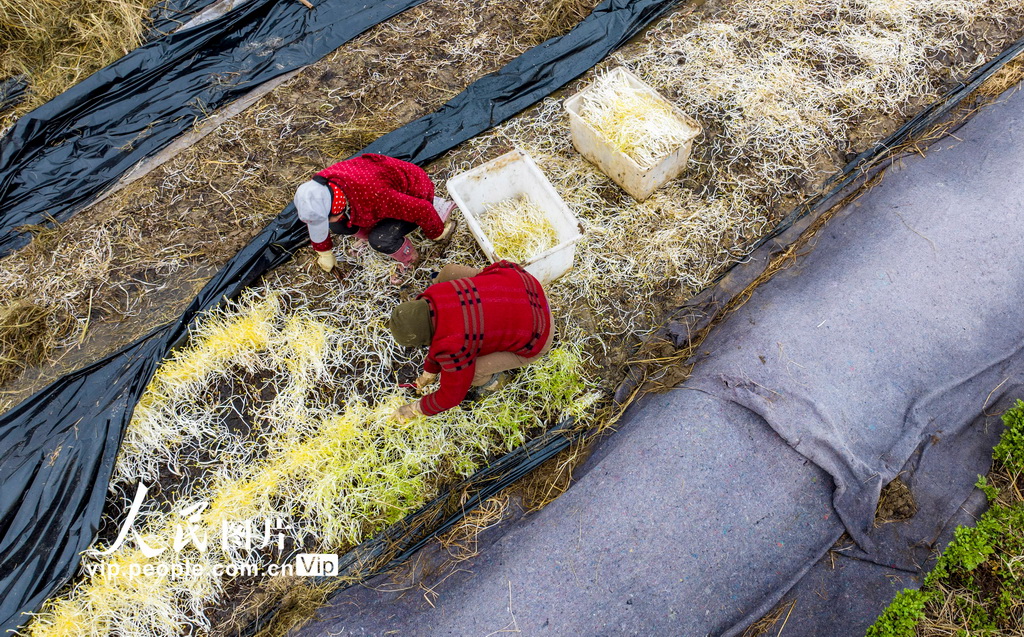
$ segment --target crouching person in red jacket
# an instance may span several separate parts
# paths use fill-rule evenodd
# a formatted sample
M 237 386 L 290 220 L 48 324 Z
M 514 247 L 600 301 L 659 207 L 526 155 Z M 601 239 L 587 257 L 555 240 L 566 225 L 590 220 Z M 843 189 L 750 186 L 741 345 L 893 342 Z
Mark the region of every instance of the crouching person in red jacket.
M 484 387 L 498 384 L 502 372 L 534 363 L 551 348 L 554 332 L 551 314 L 545 294 L 538 280 L 515 263 L 500 261 L 481 270 L 464 266 L 448 265 L 441 270 L 438 280 L 414 300 L 398 305 L 392 313 L 390 326 L 397 343 L 406 347 L 429 346 L 423 373 L 415 383 L 421 389 L 432 383 L 440 373 L 440 386 L 438 390 L 398 409 L 393 416 L 401 421 L 420 415 L 433 415 L 459 405 L 465 398 L 471 386 Z
M 367 241 L 376 250 L 389 255 L 399 263 L 400 272 L 410 268 L 418 261 L 417 251 L 406 236 L 419 226 L 430 240 L 442 238 L 453 229 L 450 218 L 455 203 L 434 196 L 434 186 L 426 172 L 414 164 L 377 154 L 364 154 L 332 165 L 298 187 L 294 199 L 299 218 L 307 224 L 313 248 L 317 253 L 317 263 L 326 272 L 331 272 L 336 265 L 330 233 L 355 236 L 357 240 Z

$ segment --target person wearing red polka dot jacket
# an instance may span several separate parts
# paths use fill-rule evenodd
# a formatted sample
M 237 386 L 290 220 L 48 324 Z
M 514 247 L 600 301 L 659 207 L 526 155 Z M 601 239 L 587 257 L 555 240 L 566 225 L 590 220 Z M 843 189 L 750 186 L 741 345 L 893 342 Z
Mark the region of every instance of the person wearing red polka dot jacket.
M 418 260 L 417 251 L 406 235 L 419 227 L 427 238 L 436 240 L 446 237 L 452 230 L 451 216 L 455 203 L 434 196 L 434 186 L 426 172 L 418 166 L 398 159 L 377 154 L 364 154 L 337 163 L 316 174 L 313 179 L 300 185 L 294 198 L 298 216 L 307 225 L 319 267 L 329 273 L 337 264 L 332 248 L 331 232 L 341 235 L 354 235 L 357 240 L 366 241 L 376 251 L 387 254 L 398 262 L 400 273 L 412 268 Z

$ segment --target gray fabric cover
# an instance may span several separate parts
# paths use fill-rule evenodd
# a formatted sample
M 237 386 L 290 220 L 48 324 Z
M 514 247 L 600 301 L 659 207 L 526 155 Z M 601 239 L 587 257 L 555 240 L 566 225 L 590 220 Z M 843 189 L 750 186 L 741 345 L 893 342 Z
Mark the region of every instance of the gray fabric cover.
M 952 526 L 984 507 L 971 485 L 985 471 L 1000 428 L 997 412 L 1024 394 L 1022 217 L 1024 185 L 1024 93 L 1013 94 L 978 114 L 952 138 L 935 143 L 925 158 L 905 158 L 881 183 L 833 219 L 818 236 L 813 251 L 764 285 L 704 343 L 693 377 L 679 389 L 640 400 L 586 464 L 577 483 L 547 508 L 487 532 L 479 555 L 451 572 L 421 572 L 420 586 L 394 591 L 394 578 L 382 577 L 341 594 L 302 635 L 483 635 L 519 629 L 523 635 L 734 635 L 789 593 L 797 602 L 786 624 L 786 635 L 860 635 L 900 587 L 914 586 L 923 565 L 948 538 Z M 902 471 L 921 509 L 910 521 L 872 527 L 879 488 Z M 845 530 L 857 543 L 826 555 Z

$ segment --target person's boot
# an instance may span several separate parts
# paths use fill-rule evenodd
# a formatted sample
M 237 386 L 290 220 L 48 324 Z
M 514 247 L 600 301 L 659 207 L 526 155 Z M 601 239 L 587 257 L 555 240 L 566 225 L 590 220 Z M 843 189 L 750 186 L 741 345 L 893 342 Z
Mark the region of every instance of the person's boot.
M 396 285 L 401 283 L 407 271 L 411 270 L 415 266 L 418 261 L 419 256 L 417 251 L 411 242 L 407 236 L 399 249 L 389 255 L 390 257 L 398 262 L 398 271 L 392 279 L 392 283 Z
M 455 201 L 446 200 L 435 196 L 433 200 L 433 204 L 441 220 L 444 224 L 444 228 L 441 234 L 435 241 L 440 242 L 445 241 L 450 237 L 454 230 L 455 226 L 455 222 L 452 214 L 456 207 Z
M 503 372 L 499 372 L 492 375 L 492 377 L 485 383 L 475 388 L 477 397 L 478 399 L 482 399 L 493 394 L 505 386 L 508 381 L 507 375 Z

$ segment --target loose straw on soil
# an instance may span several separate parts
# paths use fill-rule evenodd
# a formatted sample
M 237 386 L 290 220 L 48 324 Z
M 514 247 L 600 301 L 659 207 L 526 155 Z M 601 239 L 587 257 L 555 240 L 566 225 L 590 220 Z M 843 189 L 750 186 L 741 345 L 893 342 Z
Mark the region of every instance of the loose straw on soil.
M 528 40 L 533 44 L 539 44 L 551 38 L 565 34 L 581 20 L 590 14 L 592 10 L 599 2 L 592 0 L 544 0 L 535 11 L 535 19 L 531 20 L 526 32 Z
M 524 196 L 519 196 L 502 201 L 486 207 L 479 220 L 481 228 L 490 241 L 498 258 L 518 262 L 525 262 L 558 244 L 558 235 L 544 210 Z
M 446 481 L 470 473 L 488 457 L 515 446 L 561 416 L 593 414 L 596 382 L 609 396 L 631 343 L 655 326 L 664 309 L 689 296 L 746 253 L 747 247 L 775 220 L 845 162 L 844 153 L 866 149 L 948 82 L 964 77 L 976 60 L 961 55 L 961 41 L 982 42 L 987 27 L 999 27 L 1005 35 L 989 53 L 1022 31 L 1018 0 L 797 1 L 773 2 L 745 0 L 704 21 L 680 9 L 603 65 L 625 65 L 702 125 L 707 139 L 695 148 L 687 174 L 641 203 L 633 201 L 573 151 L 561 102 L 552 98 L 491 132 L 469 142 L 428 168 L 437 182 L 518 146 L 529 152 L 585 227 L 573 270 L 548 288 L 561 344 L 540 366 L 527 368 L 493 398 L 439 418 L 398 425 L 386 420 L 391 408 L 413 397 L 396 392 L 394 384 L 415 374 L 419 358 L 394 346 L 383 319 L 404 294 L 386 284 L 395 264 L 371 251 L 346 259 L 357 266 L 342 290 L 311 273 L 306 251 L 233 306 L 207 317 L 188 346 L 160 368 L 127 433 L 112 488 L 130 494 L 136 481 L 160 480 L 176 508 L 205 500 L 202 528 L 211 528 L 226 515 L 285 516 L 314 547 L 344 547 L 405 514 Z M 68 592 L 51 600 L 29 628 L 36 634 L 108 634 L 117 626 L 131 626 L 134 634 L 176 634 L 183 622 L 207 629 L 203 608 L 216 600 L 225 581 L 216 578 L 159 584 L 164 588 L 134 594 L 128 582 L 81 577 Z M 444 258 L 422 264 L 408 284 L 416 292 L 430 283 L 429 271 L 449 262 L 482 265 L 481 254 L 464 228 L 457 233 Z M 174 522 L 152 503 L 144 534 L 164 543 Z M 129 551 L 115 554 L 114 560 L 140 560 Z M 210 561 L 227 559 L 214 551 L 205 553 Z
M 54 343 L 48 328 L 48 318 L 50 313 L 47 308 L 21 301 L 0 310 L 0 385 L 17 376 L 26 366 L 36 364 L 44 360 Z

